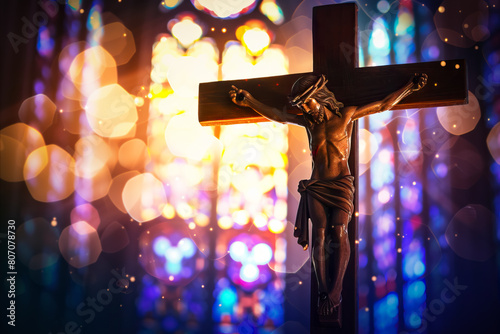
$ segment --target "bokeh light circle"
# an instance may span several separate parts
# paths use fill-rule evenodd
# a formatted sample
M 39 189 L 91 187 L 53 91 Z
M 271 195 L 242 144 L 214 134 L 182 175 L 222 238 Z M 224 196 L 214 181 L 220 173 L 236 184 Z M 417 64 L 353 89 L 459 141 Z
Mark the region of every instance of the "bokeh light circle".
M 99 226 L 101 221 L 99 213 L 97 209 L 93 205 L 89 203 L 85 203 L 77 206 L 71 210 L 70 216 L 71 224 L 76 223 L 81 221 L 85 221 L 95 229 L 97 230 Z
M 113 56 L 117 65 L 122 65 L 127 63 L 136 52 L 135 41 L 132 32 L 119 22 L 112 22 L 114 23 L 107 24 L 95 30 L 92 39 L 99 44 Z
M 134 128 L 138 118 L 137 110 L 133 98 L 124 88 L 117 84 L 111 84 L 95 90 L 90 96 L 85 107 L 87 119 L 93 131 L 99 135 L 105 137 L 121 137 L 126 135 Z
M 128 245 L 130 241 L 128 234 L 124 226 L 118 222 L 114 221 L 106 225 L 103 230 L 100 236 L 101 243 L 102 247 L 102 251 L 106 253 L 114 253 L 120 251 Z
M 445 233 L 446 240 L 451 249 L 459 256 L 466 259 L 476 261 L 485 261 L 492 257 L 495 251 L 494 238 L 492 234 L 494 230 L 494 223 L 495 219 L 493 213 L 482 205 L 474 204 L 470 204 L 459 210 L 449 223 Z
M 169 149 L 174 155 L 189 158 L 199 162 L 203 158 L 211 146 L 219 144 L 219 142 L 213 135 L 211 129 L 202 127 L 198 121 L 196 113 L 183 113 L 172 118 L 168 124 L 165 131 L 165 140 Z
M 132 178 L 141 174 L 137 171 L 131 171 L 120 174 L 113 178 L 111 185 L 108 192 L 108 195 L 114 205 L 123 213 L 128 213 L 123 203 L 122 194 L 126 183 Z
M 147 273 L 163 281 L 166 285 L 173 286 L 184 286 L 194 279 L 205 267 L 205 258 L 196 246 L 195 242 L 187 235 L 179 229 L 168 223 L 160 223 L 153 226 L 139 236 L 140 255 L 139 262 L 143 266 Z
M 32 151 L 45 145 L 45 141 L 39 131 L 23 123 L 16 123 L 0 130 L 0 179 L 11 182 L 24 181 L 23 169 L 27 158 Z
M 41 132 L 43 132 L 52 125 L 52 124 L 56 110 L 56 106 L 52 100 L 44 94 L 38 94 L 27 99 L 23 101 L 20 107 L 19 112 L 19 119 L 23 122 L 35 128 Z
M 72 194 L 75 189 L 74 183 L 75 179 L 75 161 L 67 152 L 58 146 L 54 145 L 47 145 L 39 148 L 33 151 L 28 157 L 24 166 L 23 173 L 27 187 L 30 193 L 35 200 L 43 202 L 55 202 L 66 198 Z
M 454 135 L 460 135 L 473 131 L 481 117 L 481 112 L 478 100 L 470 90 L 468 93 L 470 103 L 463 105 L 440 107 L 437 108 L 437 114 L 440 124 L 450 133 Z
M 59 249 L 65 260 L 72 266 L 78 268 L 84 267 L 96 262 L 102 250 L 98 232 L 90 225 L 86 221 L 81 221 L 68 226 L 63 230 L 59 239 Z
M 143 170 L 146 165 L 151 161 L 150 153 L 145 143 L 141 139 L 135 138 L 126 142 L 121 145 L 118 154 L 118 160 L 121 165 L 126 168 L 130 170 Z
M 149 221 L 158 217 L 161 215 L 163 208 L 167 202 L 165 190 L 161 181 L 150 173 L 145 173 L 133 177 L 127 181 L 122 193 L 122 198 L 125 208 L 130 216 L 137 221 L 142 222 Z
M 487 138 L 487 145 L 491 155 L 495 159 L 496 163 L 500 164 L 500 123 L 497 123 L 490 131 Z
M 116 63 L 112 56 L 101 46 L 94 46 L 83 51 L 76 55 L 72 61 L 67 73 L 67 77 L 84 97 L 89 97 L 97 88 L 117 83 L 117 74 Z M 76 47 L 80 46 L 78 43 Z M 71 93 L 66 95 L 72 95 Z

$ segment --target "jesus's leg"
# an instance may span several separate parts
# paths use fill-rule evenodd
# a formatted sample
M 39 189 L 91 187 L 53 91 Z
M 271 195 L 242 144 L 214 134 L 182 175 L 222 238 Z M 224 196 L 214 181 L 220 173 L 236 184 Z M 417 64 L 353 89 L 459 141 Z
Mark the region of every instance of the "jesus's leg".
M 326 226 L 328 219 L 325 209 L 322 204 L 313 198 L 309 196 L 308 204 L 312 225 L 312 262 L 317 279 L 319 296 L 318 305 L 318 314 L 323 315 L 327 315 L 331 313 L 331 309 L 328 296 L 329 288 L 328 279 L 327 264 L 328 262 L 326 250 Z
M 344 275 L 347 267 L 350 255 L 350 247 L 347 229 L 348 224 L 350 219 L 349 214 L 342 210 L 338 209 L 332 209 L 329 216 L 329 227 L 331 227 L 329 234 L 327 250 L 329 254 L 328 258 L 329 262 L 329 273 L 331 277 L 331 285 L 328 293 L 335 306 L 339 305 L 341 300 L 341 294 Z

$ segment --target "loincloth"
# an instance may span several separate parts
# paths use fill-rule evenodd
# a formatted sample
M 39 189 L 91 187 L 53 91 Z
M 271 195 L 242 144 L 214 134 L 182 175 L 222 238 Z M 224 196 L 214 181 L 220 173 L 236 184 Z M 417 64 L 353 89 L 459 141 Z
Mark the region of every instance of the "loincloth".
M 354 177 L 349 175 L 340 179 L 328 181 L 316 180 L 303 180 L 299 182 L 298 190 L 301 195 L 295 225 L 294 236 L 298 238 L 297 243 L 304 247 L 309 243 L 309 236 L 308 221 L 310 217 L 308 205 L 308 196 L 311 196 L 327 207 L 336 207 L 348 213 L 350 218 L 354 210 L 353 199 L 354 201 Z

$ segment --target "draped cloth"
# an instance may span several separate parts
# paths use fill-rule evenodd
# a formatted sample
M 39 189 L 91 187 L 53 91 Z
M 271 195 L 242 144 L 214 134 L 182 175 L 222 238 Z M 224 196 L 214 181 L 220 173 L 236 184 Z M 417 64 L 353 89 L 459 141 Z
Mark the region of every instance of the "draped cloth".
M 350 218 L 354 210 L 353 204 L 355 187 L 354 186 L 354 177 L 349 175 L 336 180 L 323 181 L 321 180 L 303 180 L 299 182 L 298 190 L 301 196 L 299 203 L 295 225 L 294 236 L 298 238 L 297 243 L 304 247 L 309 243 L 309 236 L 308 221 L 310 217 L 308 202 L 308 196 L 311 196 L 327 207 L 336 207 L 348 213 Z

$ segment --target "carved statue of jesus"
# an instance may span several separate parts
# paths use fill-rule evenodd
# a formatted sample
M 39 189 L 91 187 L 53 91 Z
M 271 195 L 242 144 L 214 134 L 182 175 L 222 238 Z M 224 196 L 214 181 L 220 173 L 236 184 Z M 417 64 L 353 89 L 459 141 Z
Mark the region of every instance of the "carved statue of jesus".
M 327 80 L 324 75 L 311 75 L 300 77 L 293 85 L 289 99 L 291 104 L 302 111 L 302 115 L 296 115 L 267 106 L 257 100 L 248 92 L 233 86 L 229 93 L 233 102 L 239 106 L 250 107 L 265 118 L 282 123 L 290 123 L 303 126 L 307 131 L 312 159 L 312 174 L 310 180 L 300 181 L 298 190 L 301 195 L 295 226 L 294 234 L 301 246 L 307 251 L 309 241 L 308 228 L 308 219 L 312 222 L 313 243 L 312 248 L 312 261 L 318 283 L 318 315 L 340 318 L 341 293 L 344 274 L 350 257 L 350 247 L 347 232 L 347 227 L 353 213 L 354 185 L 348 163 L 351 147 L 351 137 L 354 121 L 362 117 L 392 109 L 402 99 L 425 86 L 427 82 L 427 74 L 417 74 L 403 87 L 382 100 L 362 106 L 344 106 L 326 86 Z

